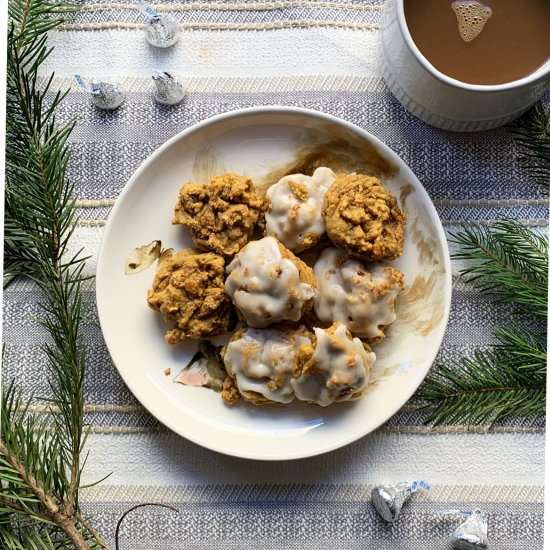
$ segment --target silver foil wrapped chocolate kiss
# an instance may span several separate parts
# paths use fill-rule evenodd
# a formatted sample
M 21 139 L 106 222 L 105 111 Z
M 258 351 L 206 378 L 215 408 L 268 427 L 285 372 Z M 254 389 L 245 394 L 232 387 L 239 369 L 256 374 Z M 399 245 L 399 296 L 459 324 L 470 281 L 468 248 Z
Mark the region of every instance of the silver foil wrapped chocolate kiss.
M 185 94 L 182 84 L 168 72 L 160 72 L 152 77 L 155 85 L 154 99 L 158 102 L 167 105 L 174 105 L 181 102 Z
M 372 502 L 376 510 L 385 521 L 390 522 L 396 521 L 404 504 L 415 492 L 421 488 L 426 490 L 430 490 L 430 485 L 423 481 L 415 481 L 413 482 L 402 482 L 396 485 L 384 485 L 375 487 L 372 491 L 371 496 Z
M 160 14 L 154 10 L 154 8 L 144 0 L 138 0 L 138 5 L 143 13 L 148 17 L 145 27 L 146 39 L 152 46 L 162 48 L 167 48 L 173 45 L 178 41 L 180 33 L 179 23 L 171 14 Z
M 167 48 L 175 44 L 179 40 L 180 31 L 178 22 L 172 15 L 166 14 L 160 14 L 155 17 L 148 18 L 145 29 L 147 41 L 153 46 L 161 48 Z
M 83 92 L 90 95 L 91 101 L 96 107 L 107 110 L 113 110 L 119 107 L 125 100 L 125 93 L 119 84 L 115 81 L 102 79 L 103 80 L 92 80 L 90 89 L 86 84 L 83 79 L 79 74 L 75 74 L 74 76 L 77 83 Z
M 454 532 L 450 540 L 453 549 L 458 550 L 480 550 L 488 548 L 487 528 L 487 516 L 479 510 L 476 510 L 469 514 L 467 518 Z
M 125 94 L 119 83 L 109 80 L 93 80 L 91 84 L 91 98 L 94 105 L 100 109 L 109 110 L 113 110 L 119 107 L 125 100 Z

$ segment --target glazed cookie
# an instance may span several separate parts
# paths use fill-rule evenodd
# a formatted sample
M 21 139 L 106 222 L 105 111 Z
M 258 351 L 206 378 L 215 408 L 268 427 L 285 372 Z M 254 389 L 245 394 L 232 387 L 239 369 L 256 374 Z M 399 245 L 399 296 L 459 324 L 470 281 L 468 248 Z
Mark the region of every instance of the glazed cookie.
M 384 336 L 383 328 L 391 323 L 396 319 L 395 306 L 397 297 L 404 287 L 404 276 L 402 272 L 387 265 L 376 263 L 364 263 L 349 257 L 341 250 L 334 248 L 329 248 L 324 250 L 314 267 L 319 290 L 314 301 L 314 309 L 317 316 L 321 321 L 328 323 L 339 321 L 345 324 L 354 335 L 374 341 L 381 340 Z
M 311 308 L 316 286 L 315 278 L 312 269 L 287 249 L 273 237 L 266 237 L 257 241 L 249 242 L 235 257 L 227 267 L 226 292 L 236 307 L 240 316 L 250 327 L 263 328 L 275 323 L 286 321 L 296 322 L 302 317 L 303 313 Z
M 368 261 L 374 261 L 394 259 L 401 255 L 403 249 L 405 216 L 398 207 L 396 198 L 385 188 L 379 179 L 361 174 L 349 175 L 338 175 L 325 195 L 323 209 L 323 216 L 329 238 L 335 245 L 344 249 L 352 255 Z
M 314 346 L 308 343 L 301 345 L 295 363 L 294 378 L 290 381 L 296 397 L 300 400 L 319 405 L 324 407 L 339 402 L 357 399 L 361 396 L 368 383 L 371 369 L 377 357 L 367 345 L 357 338 L 353 338 L 346 326 L 340 323 L 335 323 L 327 329 L 314 328 L 315 336 Z
M 266 224 L 266 234 L 277 237 L 286 247 L 295 252 L 300 252 L 313 246 L 317 243 L 325 232 L 325 226 L 321 213 L 325 194 L 335 178 L 334 172 L 328 168 L 320 167 L 315 170 L 312 176 L 296 174 L 286 176 L 270 187 L 267 192 L 268 202 L 268 210 L 265 216 Z
M 190 229 L 195 245 L 200 248 L 213 251 L 224 256 L 232 256 L 242 248 L 250 239 L 260 215 L 263 211 L 265 202 L 256 192 L 251 179 L 231 173 L 227 173 L 216 177 L 203 185 L 188 182 L 181 188 L 172 223 L 184 225 Z
M 229 404 L 233 404 L 236 400 L 235 390 L 247 401 L 257 405 L 273 403 L 290 403 L 294 398 L 294 392 L 291 383 L 296 352 L 301 345 L 311 342 L 312 335 L 302 326 L 298 330 L 279 328 L 260 329 L 246 328 L 237 331 L 222 352 L 225 367 L 229 377 L 224 384 L 224 391 L 221 396 Z
M 233 320 L 233 309 L 230 301 L 224 291 L 224 271 L 225 263 L 223 257 L 213 253 L 198 254 L 189 248 L 174 254 L 170 251 L 165 252 L 159 261 L 152 287 L 148 292 L 148 303 L 151 308 L 161 313 L 166 321 L 175 327 L 167 332 L 165 338 L 169 344 L 175 344 L 187 338 L 209 338 L 227 331 Z

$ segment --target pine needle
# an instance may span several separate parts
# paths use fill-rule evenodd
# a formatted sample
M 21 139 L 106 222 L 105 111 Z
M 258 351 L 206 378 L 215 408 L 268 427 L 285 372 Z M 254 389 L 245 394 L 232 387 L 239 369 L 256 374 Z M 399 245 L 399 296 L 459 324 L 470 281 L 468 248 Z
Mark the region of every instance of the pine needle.
M 544 187 L 547 194 L 550 188 L 550 104 L 545 105 L 540 101 L 523 117 L 511 126 L 511 131 L 516 135 L 516 143 L 520 152 L 519 161 L 526 169 L 528 173 L 533 179 Z
M 539 333 L 532 332 L 536 329 L 530 330 L 523 326 L 518 324 L 513 329 L 500 327 L 496 328 L 494 332 L 498 343 L 492 346 L 499 358 L 500 364 L 506 367 L 518 372 L 518 376 L 523 373 L 527 373 L 529 377 L 539 377 L 543 380 L 546 376 L 547 364 L 547 339 L 546 332 L 539 327 Z
M 49 334 L 48 343 L 43 346 L 51 395 L 49 400 L 60 412 L 49 417 L 48 424 L 31 414 L 15 386 L 9 384 L 2 394 L 0 458 L 0 546 L 8 548 L 75 548 L 79 550 L 106 547 L 81 518 L 78 499 L 81 470 L 80 456 L 86 435 L 83 428 L 85 357 L 81 334 L 82 306 L 81 286 L 85 259 L 81 253 L 69 257 L 69 244 L 76 222 L 73 186 L 65 177 L 69 158 L 68 140 L 74 125 L 58 126 L 54 113 L 66 94 L 49 91 L 53 76 L 41 90 L 37 85 L 39 68 L 51 52 L 47 45 L 47 32 L 63 22 L 62 16 L 76 7 L 43 0 L 10 0 L 7 67 L 7 89 L 4 271 L 9 281 L 19 277 L 29 277 L 39 285 L 45 296 L 40 322 Z
M 466 358 L 458 363 L 440 367 L 420 389 L 418 396 L 424 405 L 419 408 L 429 411 L 428 423 L 439 424 L 492 424 L 500 420 L 534 416 L 544 416 L 546 388 L 545 373 L 540 373 L 537 368 L 524 365 L 521 369 L 517 369 L 517 364 L 498 351 L 487 352 L 477 351 L 472 358 Z
M 479 290 L 490 295 L 495 301 L 515 304 L 524 313 L 547 318 L 548 282 L 548 240 L 545 236 L 539 235 L 517 222 L 510 220 L 502 220 L 491 226 L 478 226 L 466 227 L 458 233 L 452 233 L 450 241 L 461 245 L 461 251 L 453 256 L 454 259 L 468 260 L 472 263 L 461 272 L 467 282 L 471 282 Z
M 454 255 L 455 259 L 466 260 L 471 264 L 460 273 L 465 279 L 496 302 L 513 304 L 521 315 L 516 317 L 514 326 L 495 328 L 496 343 L 488 350 L 480 351 L 449 365 L 440 365 L 428 377 L 417 394 L 420 401 L 419 408 L 428 412 L 427 423 L 442 424 L 490 424 L 499 421 L 524 417 L 544 415 L 546 396 L 547 342 L 546 327 L 548 291 L 548 238 L 532 231 L 515 221 L 503 220 L 490 227 L 470 227 L 452 235 L 452 240 L 461 246 L 460 252 Z

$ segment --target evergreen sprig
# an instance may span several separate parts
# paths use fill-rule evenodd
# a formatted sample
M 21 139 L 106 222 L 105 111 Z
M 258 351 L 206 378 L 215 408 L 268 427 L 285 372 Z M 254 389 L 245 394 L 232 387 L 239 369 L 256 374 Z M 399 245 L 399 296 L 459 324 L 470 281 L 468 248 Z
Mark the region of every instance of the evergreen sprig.
M 59 126 L 54 113 L 66 94 L 51 91 L 52 75 L 45 85 L 38 87 L 38 71 L 52 50 L 47 47 L 47 32 L 58 25 L 74 7 L 43 0 L 10 0 L 8 29 L 4 273 L 7 283 L 18 277 L 31 277 L 43 291 L 44 299 L 41 323 L 51 337 L 44 346 L 51 396 L 46 400 L 57 413 L 42 418 L 29 412 L 27 404 L 13 384 L 3 391 L 0 448 L 0 540 L 6 549 L 63 548 L 89 549 L 105 547 L 104 543 L 81 515 L 78 496 L 82 466 L 81 455 L 86 437 L 84 429 L 84 396 L 85 352 L 81 340 L 82 301 L 81 288 L 86 258 L 80 252 L 70 255 L 68 247 L 76 222 L 73 186 L 66 178 L 69 150 L 67 142 L 74 124 Z
M 423 404 L 422 408 L 430 412 L 427 422 L 435 424 L 492 424 L 497 421 L 532 416 L 543 416 L 545 412 L 546 382 L 546 335 L 533 336 L 519 326 L 513 329 L 500 329 L 496 331 L 498 342 L 489 350 L 477 350 L 472 357 L 468 357 L 449 365 L 440 365 L 436 371 L 427 378 L 418 395 Z
M 0 539 L 5 549 L 58 548 L 103 548 L 93 531 L 89 528 L 77 508 L 68 516 L 67 505 L 71 489 L 70 473 L 65 458 L 63 435 L 43 417 L 39 417 L 28 412 L 28 406 L 14 385 L 10 384 L 3 392 L 1 413 L 0 468 Z
M 513 326 L 495 328 L 496 343 L 487 350 L 478 350 L 474 355 L 448 365 L 440 365 L 426 380 L 417 395 L 421 403 L 420 408 L 430 413 L 426 422 L 437 424 L 492 424 L 497 421 L 530 416 L 543 416 L 545 412 L 546 388 L 547 340 L 546 330 L 548 281 L 548 238 L 528 229 L 516 221 L 500 221 L 491 227 L 470 227 L 452 235 L 450 239 L 461 246 L 461 251 L 452 257 L 469 261 L 470 265 L 460 272 L 464 278 L 496 302 L 506 302 L 517 306 L 518 315 Z
M 511 127 L 512 132 L 516 135 L 516 141 L 520 155 L 519 160 L 525 167 L 527 171 L 534 180 L 543 186 L 547 194 L 550 188 L 550 104 L 546 104 L 539 102 L 523 117 Z
M 470 358 L 465 358 L 459 363 L 441 367 L 430 379 L 421 392 L 421 397 L 430 407 L 430 415 L 429 422 L 436 424 L 459 424 L 465 422 L 472 424 L 491 424 L 499 420 L 535 415 L 545 415 L 545 375 L 535 375 L 531 369 L 517 369 L 517 365 L 503 354 L 495 351 L 478 351 Z
M 427 378 L 417 395 L 420 401 L 420 408 L 428 412 L 428 423 L 456 423 L 491 424 L 497 421 L 545 414 L 547 357 L 548 277 L 548 236 L 532 230 L 515 221 L 503 220 L 491 226 L 467 226 L 450 238 L 462 248 L 453 258 L 467 261 L 468 265 L 461 273 L 465 280 L 496 302 L 512 304 L 518 315 L 511 327 L 498 327 L 493 331 L 497 342 L 487 350 L 478 350 L 474 355 L 448 365 L 441 365 Z M 511 127 L 520 154 L 519 159 L 531 177 L 548 191 L 550 187 L 550 105 L 541 102 Z
M 458 233 L 451 233 L 451 241 L 461 246 L 461 251 L 453 255 L 454 259 L 469 261 L 469 266 L 460 272 L 465 280 L 472 283 L 482 292 L 489 294 L 495 301 L 510 303 L 519 306 L 518 310 L 533 315 L 547 317 L 548 283 L 548 240 L 544 237 L 516 222 L 509 220 L 501 220 L 490 226 L 476 226 L 466 227 Z

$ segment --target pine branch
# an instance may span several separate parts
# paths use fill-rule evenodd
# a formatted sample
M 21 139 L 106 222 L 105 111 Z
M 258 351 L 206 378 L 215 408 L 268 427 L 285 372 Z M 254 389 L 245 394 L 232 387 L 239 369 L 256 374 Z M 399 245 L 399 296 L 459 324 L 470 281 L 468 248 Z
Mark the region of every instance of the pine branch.
M 497 343 L 493 347 L 498 357 L 501 364 L 518 372 L 518 374 L 527 373 L 531 377 L 539 377 L 543 380 L 546 376 L 547 362 L 547 334 L 543 331 L 536 333 L 518 324 L 512 329 L 499 327 L 495 329 L 494 333 L 497 339 Z
M 69 149 L 66 144 L 74 125 L 58 126 L 54 112 L 66 94 L 50 92 L 53 75 L 43 88 L 38 89 L 38 70 L 51 51 L 47 46 L 47 32 L 62 22 L 62 16 L 75 7 L 43 0 L 11 0 L 9 6 L 9 20 L 7 75 L 6 167 L 5 206 L 5 273 L 9 280 L 21 276 L 31 277 L 43 290 L 45 298 L 41 323 L 50 335 L 49 342 L 44 345 L 51 396 L 48 400 L 59 412 L 51 417 L 49 426 L 37 420 L 24 406 L 18 393 L 10 386 L 2 394 L 2 431 L 0 443 L 0 511 L 2 515 L 2 541 L 8 547 L 17 548 L 18 543 L 34 548 L 71 547 L 79 549 L 106 548 L 100 538 L 81 521 L 78 499 L 81 470 L 80 456 L 83 444 L 85 354 L 81 341 L 82 300 L 81 291 L 85 258 L 79 253 L 69 257 L 68 248 L 76 222 L 72 185 L 66 178 Z
M 466 228 L 451 237 L 463 248 L 452 257 L 472 262 L 461 274 L 481 292 L 490 296 L 494 301 L 514 304 L 525 315 L 517 319 L 513 327 L 495 329 L 496 342 L 489 350 L 476 352 L 474 356 L 449 365 L 439 366 L 437 371 L 429 375 L 417 395 L 420 401 L 419 408 L 429 412 L 428 423 L 453 423 L 491 424 L 499 420 L 544 415 L 546 395 L 547 338 L 545 330 L 547 314 L 548 260 L 548 239 L 512 221 L 502 221 L 491 227 Z M 527 314 L 532 321 L 530 327 L 525 324 Z
M 491 227 L 483 226 L 466 227 L 459 233 L 451 234 L 451 241 L 461 245 L 461 251 L 452 258 L 472 261 L 471 265 L 460 272 L 467 282 L 472 282 L 482 292 L 488 293 L 495 301 L 515 304 L 520 307 L 521 312 L 547 318 L 548 284 L 548 239 L 509 219 L 498 222 Z
M 511 130 L 516 136 L 516 141 L 520 155 L 519 161 L 526 167 L 528 173 L 535 181 L 544 186 L 547 194 L 550 188 L 550 105 L 539 102 L 523 117 L 511 126 Z
M 427 422 L 436 424 L 449 423 L 491 424 L 499 420 L 517 418 L 528 416 L 543 416 L 545 412 L 546 381 L 544 373 L 540 373 L 536 368 L 525 365 L 520 369 L 504 355 L 495 351 L 477 351 L 473 358 L 465 358 L 459 363 L 443 366 L 421 387 L 418 396 L 423 403 L 420 408 L 430 412 Z
M 9 531 L 22 541 L 26 539 L 46 544 L 43 537 L 47 536 L 57 543 L 62 540 L 78 549 L 101 547 L 81 521 L 75 521 L 72 514 L 66 509 L 67 488 L 69 484 L 63 453 L 62 435 L 44 420 L 30 414 L 21 397 L 21 393 L 12 384 L 4 390 L 1 410 L 0 471 L 0 522 L 5 532 Z
M 497 343 L 488 351 L 479 351 L 472 357 L 447 366 L 440 366 L 438 371 L 430 375 L 417 394 L 421 403 L 421 408 L 429 412 L 428 423 L 492 423 L 503 419 L 544 415 L 546 394 L 547 336 L 544 328 L 527 327 L 518 320 L 512 328 L 495 328 Z M 548 314 L 548 239 L 514 221 L 501 221 L 490 227 L 469 227 L 452 236 L 452 240 L 461 246 L 461 250 L 454 258 L 468 261 L 470 265 L 461 272 L 465 280 L 473 284 L 480 292 L 488 294 L 494 301 L 513 304 L 518 312 L 545 321 Z M 544 186 L 547 193 L 550 187 L 550 106 L 539 102 L 529 113 L 512 126 L 520 156 L 519 161 L 534 180 Z

